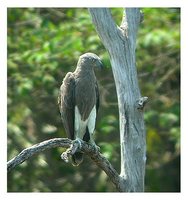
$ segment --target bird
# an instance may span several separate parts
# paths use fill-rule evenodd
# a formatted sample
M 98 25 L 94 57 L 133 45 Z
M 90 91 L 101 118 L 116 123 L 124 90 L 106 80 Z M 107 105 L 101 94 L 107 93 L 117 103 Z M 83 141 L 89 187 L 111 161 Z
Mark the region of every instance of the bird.
M 94 132 L 96 123 L 96 119 L 99 107 L 99 90 L 97 80 L 95 75 L 94 68 L 103 68 L 103 64 L 100 58 L 96 54 L 88 52 L 84 54 L 79 57 L 76 68 L 74 72 L 68 72 L 62 82 L 62 84 L 60 87 L 59 97 L 58 99 L 60 112 L 65 131 L 69 139 L 77 141 L 81 146 L 81 141 L 89 142 L 91 144 L 99 148 L 95 143 L 94 138 Z M 71 157 L 72 165 L 76 166 L 80 165 L 83 161 L 83 152 L 77 150 Z

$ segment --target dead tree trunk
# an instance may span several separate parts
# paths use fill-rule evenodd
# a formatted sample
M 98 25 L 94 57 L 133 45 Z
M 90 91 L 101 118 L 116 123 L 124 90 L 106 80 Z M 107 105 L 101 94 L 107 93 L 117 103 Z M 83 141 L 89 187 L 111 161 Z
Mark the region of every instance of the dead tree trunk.
M 141 96 L 138 84 L 135 56 L 136 40 L 137 30 L 142 17 L 139 8 L 129 8 L 124 10 L 122 23 L 119 28 L 115 23 L 109 9 L 105 8 L 90 8 L 89 12 L 92 18 L 93 23 L 102 42 L 109 53 L 115 82 L 118 100 L 120 128 L 121 162 L 121 171 L 120 175 L 121 185 L 121 191 L 132 192 L 144 192 L 145 163 L 146 159 L 146 144 L 144 123 L 143 116 L 143 107 L 148 97 L 141 97 Z

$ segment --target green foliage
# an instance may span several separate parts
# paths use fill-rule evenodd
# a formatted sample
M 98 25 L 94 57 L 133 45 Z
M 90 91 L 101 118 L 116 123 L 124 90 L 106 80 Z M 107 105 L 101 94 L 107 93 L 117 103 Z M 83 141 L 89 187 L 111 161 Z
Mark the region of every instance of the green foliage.
M 78 57 L 83 53 L 91 51 L 99 55 L 105 64 L 105 69 L 101 72 L 96 71 L 101 93 L 101 105 L 97 122 L 96 133 L 96 142 L 101 148 L 102 153 L 108 158 L 118 171 L 120 170 L 120 156 L 119 133 L 118 111 L 116 93 L 109 57 L 94 29 L 87 9 L 45 8 L 8 8 L 8 96 L 8 159 L 12 158 L 23 149 L 34 144 L 53 137 L 66 137 L 60 118 L 57 103 L 58 90 L 63 78 L 68 71 L 74 71 Z M 137 43 L 137 58 L 138 76 L 142 94 L 149 97 L 149 102 L 146 106 L 145 113 L 145 118 L 147 133 L 146 191 L 180 191 L 180 185 L 180 90 L 180 10 L 175 8 L 144 8 L 144 21 L 140 26 Z M 8 191 L 21 192 L 35 192 L 98 191 L 115 191 L 114 187 L 108 180 L 107 176 L 86 157 L 83 164 L 77 168 L 62 162 L 60 158 L 63 148 L 57 148 L 43 153 L 32 158 L 18 167 L 8 175 Z M 112 14 L 117 24 L 121 22 L 122 8 L 112 8 Z

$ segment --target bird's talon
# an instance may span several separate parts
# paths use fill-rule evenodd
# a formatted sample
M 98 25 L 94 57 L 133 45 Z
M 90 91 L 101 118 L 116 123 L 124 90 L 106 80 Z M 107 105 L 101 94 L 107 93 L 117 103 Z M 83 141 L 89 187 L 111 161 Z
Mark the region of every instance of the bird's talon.
M 81 149 L 82 145 L 82 140 L 78 138 L 73 141 L 74 144 L 73 145 L 77 144 L 79 149 Z
M 61 159 L 65 161 L 67 164 L 68 162 L 68 156 L 66 152 L 65 152 L 61 154 Z

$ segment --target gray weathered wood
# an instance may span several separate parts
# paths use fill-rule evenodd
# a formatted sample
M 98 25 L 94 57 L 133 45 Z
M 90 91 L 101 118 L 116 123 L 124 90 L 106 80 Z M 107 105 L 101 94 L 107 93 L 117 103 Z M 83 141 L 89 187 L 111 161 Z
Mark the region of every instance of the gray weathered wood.
M 22 163 L 27 160 L 31 157 L 48 149 L 59 147 L 69 148 L 66 151 L 70 151 L 71 148 L 75 148 L 72 146 L 74 143 L 74 139 L 73 141 L 67 138 L 53 138 L 34 145 L 25 149 L 22 151 L 16 156 L 9 161 L 7 163 L 7 172 L 9 172 Z M 83 141 L 81 147 L 80 151 L 81 150 L 89 156 L 107 175 L 112 182 L 114 184 L 118 191 L 121 191 L 120 182 L 120 177 L 116 170 L 113 167 L 109 161 L 92 145 Z
M 124 12 L 123 18 L 120 28 L 116 25 L 108 8 L 89 8 L 89 12 L 92 18 L 93 23 L 102 42 L 109 53 L 114 77 L 118 100 L 119 111 L 120 131 L 121 153 L 121 162 L 120 185 L 121 191 L 132 192 L 144 192 L 145 163 L 146 159 L 146 149 L 145 130 L 142 109 L 138 109 L 138 102 L 141 96 L 138 84 L 135 56 L 136 40 L 137 32 L 141 17 L 140 10 L 137 8 L 127 8 Z
M 25 149 L 22 151 L 16 156 L 7 162 L 7 171 L 10 171 L 28 159 L 32 156 L 45 150 L 52 148 L 59 147 L 63 147 L 68 148 L 71 144 L 72 143 L 71 140 L 64 138 L 55 138 L 53 139 L 47 140 L 40 143 L 34 145 Z

